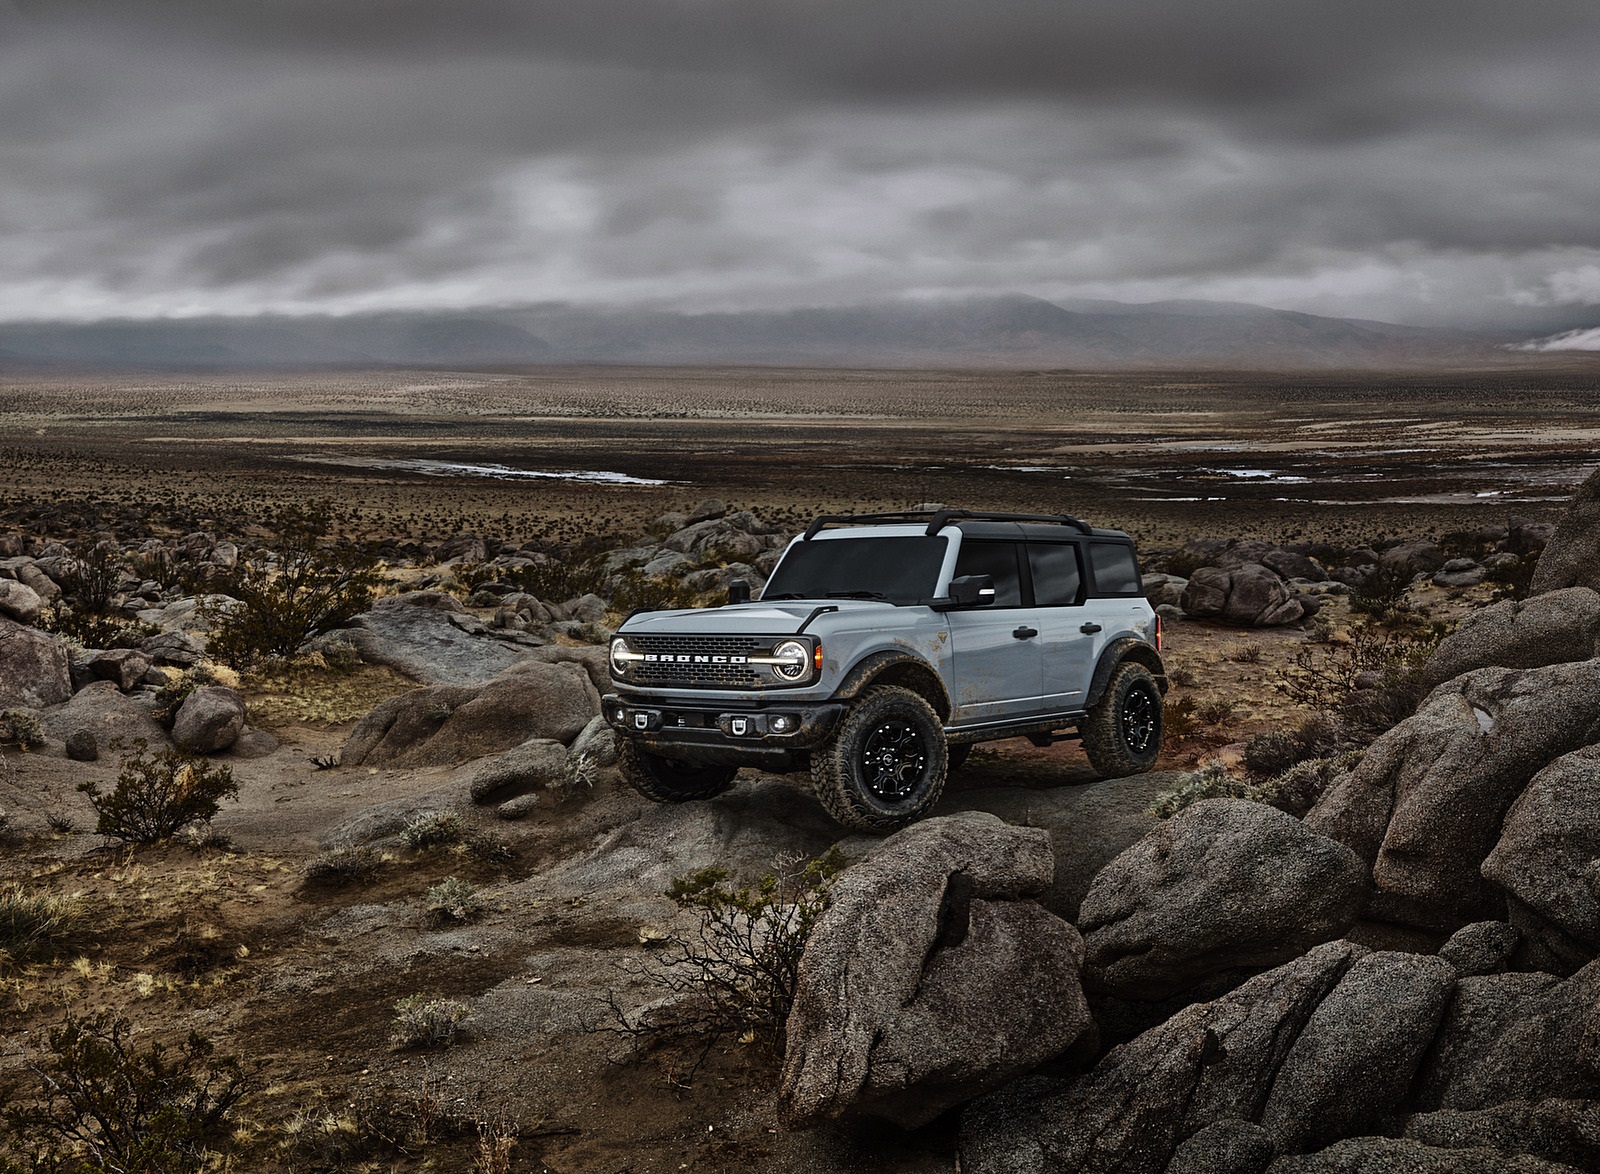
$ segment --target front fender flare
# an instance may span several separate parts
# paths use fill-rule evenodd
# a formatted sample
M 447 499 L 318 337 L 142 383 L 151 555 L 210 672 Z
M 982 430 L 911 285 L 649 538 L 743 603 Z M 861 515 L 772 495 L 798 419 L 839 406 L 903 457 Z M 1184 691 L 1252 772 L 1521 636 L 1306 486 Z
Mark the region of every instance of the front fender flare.
M 943 721 L 948 721 L 952 708 L 948 693 L 937 671 L 924 660 L 906 651 L 884 650 L 868 655 L 851 668 L 834 695 L 836 699 L 851 700 L 862 695 L 872 687 L 881 684 L 893 684 L 911 689 L 924 697 Z

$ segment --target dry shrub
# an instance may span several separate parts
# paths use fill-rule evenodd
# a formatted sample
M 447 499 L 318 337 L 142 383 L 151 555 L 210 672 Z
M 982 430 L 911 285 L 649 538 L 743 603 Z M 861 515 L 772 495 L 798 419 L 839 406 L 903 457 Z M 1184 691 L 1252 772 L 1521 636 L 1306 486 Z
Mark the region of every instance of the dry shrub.
M 0 1167 L 7 1174 L 168 1174 L 195 1174 L 210 1164 L 229 1139 L 228 1114 L 249 1092 L 249 1081 L 238 1059 L 216 1056 L 210 1041 L 194 1032 L 173 1052 L 159 1043 L 136 1049 L 128 1021 L 105 1011 L 87 1019 L 71 1015 L 47 1032 L 45 1055 L 28 1068 L 39 1080 L 33 1104 L 14 1099 L 4 1115 L 11 1134 L 9 1158 Z
M 97 814 L 97 833 L 132 843 L 152 843 L 169 838 L 190 824 L 209 822 L 219 810 L 221 799 L 236 798 L 238 789 L 230 769 L 174 748 L 146 754 L 146 743 L 141 739 L 134 741 L 135 753 L 125 758 L 114 789 L 105 795 L 94 781 L 81 782 L 77 789 L 87 795 Z
M 51 946 L 69 938 L 83 926 L 86 918 L 82 903 L 74 898 L 43 891 L 38 891 L 14 883 L 0 890 L 0 961 L 25 962 L 48 950 Z
M 451 875 L 427 890 L 424 903 L 425 915 L 429 923 L 436 926 L 470 921 L 483 909 L 483 903 L 474 885 Z
M 472 1018 L 471 1009 L 459 1001 L 442 998 L 432 998 L 420 994 L 406 997 L 395 1004 L 396 1016 L 392 1024 L 391 1037 L 398 1048 L 419 1048 L 447 1046 L 456 1042 L 464 1025 Z

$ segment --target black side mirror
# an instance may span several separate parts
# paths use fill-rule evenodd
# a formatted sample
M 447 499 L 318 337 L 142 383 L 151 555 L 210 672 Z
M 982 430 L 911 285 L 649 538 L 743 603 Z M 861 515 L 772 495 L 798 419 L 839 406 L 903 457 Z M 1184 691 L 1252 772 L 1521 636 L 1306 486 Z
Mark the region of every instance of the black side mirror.
M 952 605 L 960 607 L 982 606 L 992 604 L 996 597 L 996 591 L 992 575 L 969 575 L 955 578 L 951 582 L 949 588 L 949 598 Z
M 740 604 L 749 602 L 751 598 L 751 589 L 748 581 L 741 579 L 734 579 L 728 585 L 728 604 Z

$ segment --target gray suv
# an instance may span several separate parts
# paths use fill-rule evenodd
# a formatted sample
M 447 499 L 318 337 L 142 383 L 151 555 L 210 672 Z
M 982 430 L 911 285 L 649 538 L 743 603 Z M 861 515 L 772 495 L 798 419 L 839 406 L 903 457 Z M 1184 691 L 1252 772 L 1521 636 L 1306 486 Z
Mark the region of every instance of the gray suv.
M 809 772 L 815 794 L 834 817 L 850 828 L 882 833 L 924 815 L 975 743 L 1024 735 L 1037 746 L 1078 738 L 1101 776 L 1118 777 L 1150 770 L 1161 750 L 1164 677 L 1160 621 L 1144 598 L 1134 543 L 1121 531 L 1094 528 L 1071 516 L 945 511 L 821 517 L 789 544 L 756 603 L 738 582 L 721 608 L 635 613 L 620 628 L 609 649 L 613 692 L 603 700 L 604 715 L 623 736 L 623 765 L 631 784 L 650 799 L 666 802 L 708 798 L 726 790 L 744 765 L 775 773 Z

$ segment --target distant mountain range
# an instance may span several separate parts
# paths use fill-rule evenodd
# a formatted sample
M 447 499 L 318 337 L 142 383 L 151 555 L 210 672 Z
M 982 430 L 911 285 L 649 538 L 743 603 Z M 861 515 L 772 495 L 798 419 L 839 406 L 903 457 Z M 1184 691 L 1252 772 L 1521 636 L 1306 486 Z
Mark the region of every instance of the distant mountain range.
M 210 368 L 404 365 L 434 368 L 566 364 L 984 367 L 1039 366 L 1120 369 L 1198 365 L 1293 369 L 1403 366 L 1505 359 L 1508 344 L 1537 345 L 1503 332 L 1451 330 L 1318 316 L 1236 303 L 1177 301 L 1136 304 L 1102 301 L 1050 302 L 1021 295 L 946 302 L 904 302 L 843 308 L 701 314 L 540 306 L 457 313 L 400 313 L 339 317 L 277 316 L 0 324 L 0 367 L 145 368 Z

